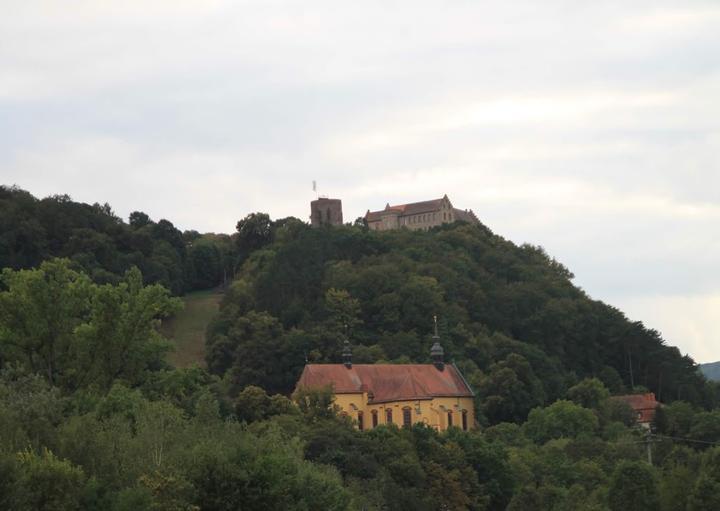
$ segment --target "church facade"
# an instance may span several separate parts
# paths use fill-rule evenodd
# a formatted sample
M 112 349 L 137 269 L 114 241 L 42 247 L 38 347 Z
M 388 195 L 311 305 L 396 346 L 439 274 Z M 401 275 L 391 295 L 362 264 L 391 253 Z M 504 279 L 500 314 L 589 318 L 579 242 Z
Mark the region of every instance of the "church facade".
M 472 223 L 479 223 L 478 219 L 472 210 L 465 210 L 454 208 L 447 195 L 439 199 L 392 206 L 388 203 L 384 210 L 372 212 L 368 210 L 364 218 L 370 230 L 378 230 L 382 231 L 403 228 L 414 230 L 428 230 L 433 227 L 460 220 Z
M 349 345 L 346 341 L 342 364 L 307 364 L 296 387 L 310 389 L 332 386 L 339 413 L 352 418 L 358 429 L 364 430 L 387 424 L 409 427 L 416 423 L 422 423 L 440 431 L 452 426 L 465 430 L 471 429 L 475 423 L 474 395 L 468 384 L 456 366 L 443 364 L 443 350 L 437 341 L 432 348 L 433 364 L 352 364 Z

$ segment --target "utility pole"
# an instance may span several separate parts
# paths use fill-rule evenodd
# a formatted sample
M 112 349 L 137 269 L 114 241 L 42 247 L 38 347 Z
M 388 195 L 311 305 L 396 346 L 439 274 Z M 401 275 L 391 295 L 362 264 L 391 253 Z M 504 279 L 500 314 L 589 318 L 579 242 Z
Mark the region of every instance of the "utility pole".
M 646 447 L 647 457 L 648 464 L 653 465 L 652 456 L 652 444 L 658 442 L 659 440 L 653 437 L 653 434 L 649 428 L 646 433 L 645 439 L 643 443 L 645 443 Z

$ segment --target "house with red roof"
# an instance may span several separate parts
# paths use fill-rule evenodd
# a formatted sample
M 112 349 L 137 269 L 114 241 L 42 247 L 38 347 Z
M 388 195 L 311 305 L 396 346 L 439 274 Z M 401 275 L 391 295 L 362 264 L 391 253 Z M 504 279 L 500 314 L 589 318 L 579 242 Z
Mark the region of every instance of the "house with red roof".
M 636 422 L 643 427 L 649 428 L 654 418 L 656 409 L 656 408 L 662 404 L 657 401 L 654 393 L 650 392 L 649 393 L 625 395 L 610 397 L 613 399 L 627 403 L 634 410 Z
M 455 364 L 446 365 L 443 360 L 443 350 L 436 335 L 434 344 L 431 350 L 433 364 L 352 364 L 350 346 L 346 341 L 343 353 L 343 364 L 306 364 L 296 387 L 311 389 L 332 386 L 339 412 L 352 418 L 361 430 L 377 427 L 382 424 L 394 424 L 408 427 L 415 423 L 423 423 L 438 430 L 445 430 L 452 425 L 468 431 L 475 423 L 474 394 Z

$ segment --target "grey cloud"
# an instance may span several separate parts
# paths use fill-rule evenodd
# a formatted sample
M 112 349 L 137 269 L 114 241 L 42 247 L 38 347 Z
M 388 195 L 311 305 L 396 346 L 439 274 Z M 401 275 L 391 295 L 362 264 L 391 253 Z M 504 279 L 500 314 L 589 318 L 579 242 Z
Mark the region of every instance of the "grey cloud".
M 706 311 L 695 323 L 673 320 L 667 312 L 676 304 L 686 315 L 708 307 L 720 292 L 718 214 L 720 206 L 720 40 L 716 35 L 720 9 L 715 1 L 578 2 L 574 1 L 464 2 L 406 1 L 360 3 L 204 0 L 107 3 L 80 0 L 54 5 L 7 1 L 0 22 L 0 177 L 40 195 L 67 192 L 80 201 L 109 201 L 123 217 L 137 208 L 186 228 L 231 232 L 237 219 L 253 210 L 307 218 L 311 180 L 317 180 L 322 192 L 342 197 L 348 221 L 388 202 L 402 202 L 449 194 L 458 207 L 472 207 L 491 228 L 514 241 L 538 243 L 576 272 L 576 281 L 592 296 L 630 307 L 640 318 L 673 336 L 684 349 L 720 360 L 720 352 L 705 347 L 713 342 Z

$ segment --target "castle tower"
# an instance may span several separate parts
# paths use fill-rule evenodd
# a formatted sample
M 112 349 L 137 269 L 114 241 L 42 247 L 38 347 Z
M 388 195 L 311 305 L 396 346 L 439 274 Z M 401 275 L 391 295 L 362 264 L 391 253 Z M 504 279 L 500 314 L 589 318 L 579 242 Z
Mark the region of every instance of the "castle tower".
M 322 197 L 311 202 L 311 214 L 310 218 L 312 227 L 319 227 L 325 225 L 343 225 L 342 203 L 340 199 L 331 199 Z

